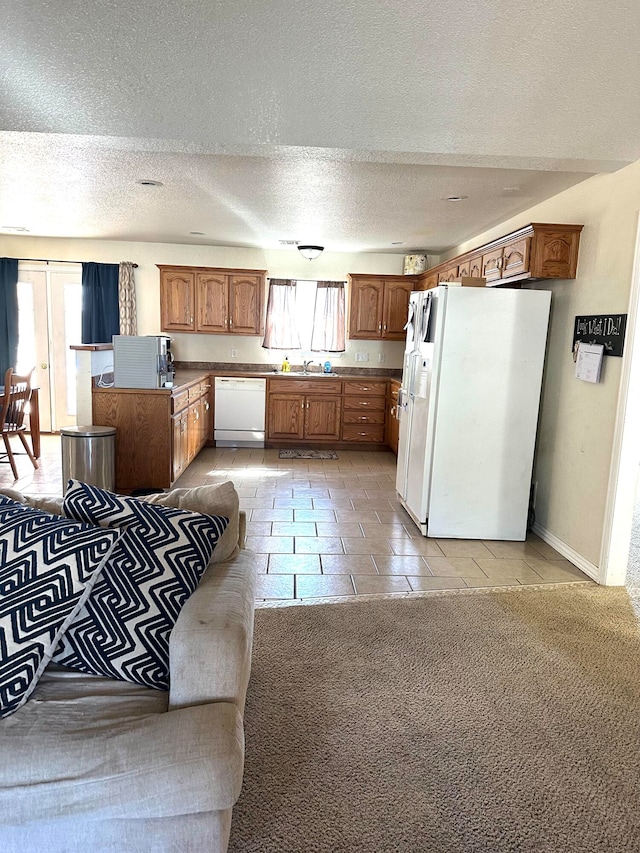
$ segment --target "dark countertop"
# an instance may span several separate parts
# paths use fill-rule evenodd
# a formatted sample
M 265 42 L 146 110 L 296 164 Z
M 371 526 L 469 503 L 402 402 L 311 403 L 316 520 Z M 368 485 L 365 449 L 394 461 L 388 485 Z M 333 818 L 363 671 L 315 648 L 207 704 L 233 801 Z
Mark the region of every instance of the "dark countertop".
M 269 365 L 263 364 L 234 363 L 176 362 L 176 386 L 183 381 L 182 376 L 193 375 L 194 380 L 206 373 L 222 376 L 248 376 L 271 377 L 275 378 L 284 376 L 291 379 L 300 378 L 308 379 L 321 376 L 322 372 L 317 368 L 306 374 L 294 369 L 289 373 L 284 374 L 279 370 L 269 369 Z M 339 367 L 334 365 L 332 371 L 337 379 L 344 379 L 355 378 L 373 380 L 380 380 L 401 379 L 403 371 L 399 368 L 373 368 Z M 184 381 L 193 381 L 191 378 Z

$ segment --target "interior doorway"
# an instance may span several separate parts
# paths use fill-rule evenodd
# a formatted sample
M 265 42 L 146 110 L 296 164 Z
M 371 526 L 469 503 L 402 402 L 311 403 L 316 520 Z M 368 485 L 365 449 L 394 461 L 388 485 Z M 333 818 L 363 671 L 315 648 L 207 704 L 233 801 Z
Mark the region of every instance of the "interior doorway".
M 68 347 L 81 341 L 81 264 L 20 262 L 18 273 L 18 311 L 19 337 L 17 361 L 17 372 L 25 372 L 35 367 L 33 384 L 39 388 L 40 427 L 43 432 L 55 432 L 66 426 L 76 425 L 75 353 Z

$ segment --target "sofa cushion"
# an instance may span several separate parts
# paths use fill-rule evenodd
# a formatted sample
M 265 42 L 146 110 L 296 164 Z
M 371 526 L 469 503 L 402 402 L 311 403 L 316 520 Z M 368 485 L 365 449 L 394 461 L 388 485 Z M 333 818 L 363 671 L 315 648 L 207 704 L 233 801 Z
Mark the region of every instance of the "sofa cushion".
M 0 718 L 12 714 L 28 699 L 50 659 L 64 631 L 83 605 L 114 546 L 120 537 L 120 531 L 109 531 L 48 514 L 0 496 Z
M 168 506 L 211 515 L 221 515 L 229 518 L 229 523 L 216 547 L 212 557 L 212 562 L 222 562 L 228 559 L 237 551 L 239 539 L 239 499 L 232 481 L 228 481 L 218 484 L 209 484 L 192 488 L 177 488 L 165 493 L 146 496 L 143 500 L 163 506 Z
M 50 664 L 30 700 L 18 713 L 0 722 L 0 813 L 3 823 L 22 824 L 65 817 L 93 820 L 120 818 L 142 819 L 193 813 L 232 806 L 239 793 L 242 779 L 243 744 L 241 716 L 232 704 L 219 702 L 167 712 L 168 694 L 128 682 L 83 674 Z M 87 829 L 87 851 L 101 849 L 90 845 L 91 829 Z M 140 850 L 150 849 L 141 838 Z M 60 843 L 55 849 L 67 849 Z
M 123 679 L 158 689 L 169 689 L 169 635 L 183 605 L 197 586 L 219 538 L 228 523 L 226 518 L 153 505 L 145 501 L 116 495 L 96 487 L 72 480 L 64 500 L 65 513 L 69 516 L 106 527 L 123 528 L 123 533 L 90 597 L 65 633 L 53 658 L 56 662 L 85 672 Z

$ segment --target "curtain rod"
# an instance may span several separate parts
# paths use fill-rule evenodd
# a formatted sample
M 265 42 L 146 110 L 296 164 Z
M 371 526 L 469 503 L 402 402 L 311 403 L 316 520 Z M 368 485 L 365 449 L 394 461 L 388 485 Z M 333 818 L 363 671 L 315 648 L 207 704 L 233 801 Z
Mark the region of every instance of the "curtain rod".
M 33 262 L 56 263 L 82 263 L 84 262 L 76 261 L 65 260 L 55 259 L 42 259 L 26 258 L 22 258 L 17 260 L 28 262 Z M 138 268 L 138 263 L 132 263 L 133 268 Z

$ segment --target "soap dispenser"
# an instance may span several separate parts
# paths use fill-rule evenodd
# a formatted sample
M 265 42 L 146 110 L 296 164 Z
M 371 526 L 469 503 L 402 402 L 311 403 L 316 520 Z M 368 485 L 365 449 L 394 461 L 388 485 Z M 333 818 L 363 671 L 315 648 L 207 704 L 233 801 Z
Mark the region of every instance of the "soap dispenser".
M 282 373 L 286 373 L 290 372 L 290 364 L 288 359 L 288 355 L 285 355 L 282 365 Z

